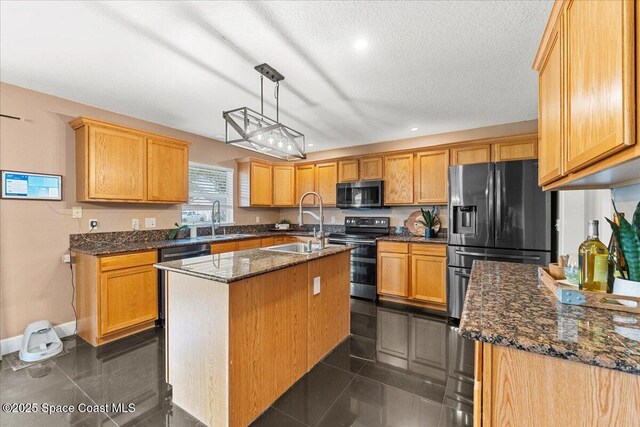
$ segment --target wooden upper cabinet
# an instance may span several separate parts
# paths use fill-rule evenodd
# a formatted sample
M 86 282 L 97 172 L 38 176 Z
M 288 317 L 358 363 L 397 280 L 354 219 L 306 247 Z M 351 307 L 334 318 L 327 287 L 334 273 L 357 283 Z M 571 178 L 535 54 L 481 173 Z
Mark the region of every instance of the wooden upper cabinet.
M 109 200 L 143 201 L 145 197 L 146 169 L 146 143 L 143 135 L 119 130 L 111 127 L 89 126 L 86 148 L 86 171 L 78 170 L 76 174 L 82 174 L 88 185 L 88 190 L 80 200 L 90 200 L 94 199 Z
M 190 143 L 110 123 L 82 117 L 70 121 L 70 126 L 75 130 L 76 138 L 76 188 L 78 201 L 97 201 L 141 203 L 182 203 L 188 201 L 188 164 Z
M 417 153 L 415 163 L 416 170 L 415 179 L 416 195 L 415 199 L 416 203 L 425 204 L 447 204 L 448 200 L 447 185 L 449 161 L 449 150 L 434 150 Z
M 535 136 L 530 139 L 521 141 L 500 142 L 493 144 L 493 161 L 496 162 L 512 161 L 533 159 L 537 159 L 537 136 Z
M 384 194 L 385 194 L 384 203 L 389 205 L 398 204 L 412 204 L 414 201 L 414 157 L 413 153 L 404 154 L 388 155 L 384 157 L 384 169 L 385 173 Z
M 188 202 L 188 180 L 184 178 L 189 175 L 188 166 L 188 146 L 177 142 L 149 138 L 147 141 L 147 168 L 148 172 L 147 191 L 147 199 L 153 201 L 180 202 Z
M 328 162 L 326 163 L 320 163 L 316 164 L 316 186 L 318 194 L 322 197 L 323 203 L 326 206 L 336 205 L 336 186 L 338 179 L 338 166 L 336 162 Z
M 250 162 L 250 206 L 270 206 L 272 203 L 272 165 L 255 162 Z
M 359 163 L 357 159 L 351 159 L 349 160 L 342 160 L 338 162 L 338 181 L 343 182 L 358 181 L 359 177 Z
M 539 113 L 538 130 L 539 144 L 538 148 L 539 164 L 539 184 L 542 185 L 560 177 L 562 173 L 561 166 L 561 156 L 563 144 L 563 101 L 562 90 L 563 86 L 562 45 L 563 38 L 561 29 L 563 24 L 561 16 L 550 37 L 548 53 L 541 66 L 539 73 Z
M 451 148 L 451 165 L 461 165 L 470 164 L 491 162 L 491 144 L 478 144 L 475 145 Z
M 382 156 L 373 156 L 359 159 L 359 169 L 360 175 L 359 179 L 364 181 L 367 180 L 380 180 L 384 179 L 383 166 L 383 160 Z
M 262 161 L 251 160 L 247 161 L 238 162 L 239 206 L 244 207 L 263 207 L 272 205 L 273 184 L 272 179 L 272 165 Z
M 296 205 L 298 204 L 303 194 L 309 191 L 316 191 L 315 178 L 315 166 L 311 164 L 312 165 L 301 165 L 295 167 L 296 173 Z M 312 206 L 316 204 L 315 196 L 308 196 L 304 202 L 304 206 Z
M 566 43 L 566 140 L 563 160 L 565 173 L 571 172 L 636 143 L 635 142 L 634 41 L 634 1 L 568 1 L 564 12 Z
M 273 206 L 293 206 L 296 204 L 295 197 L 295 171 L 294 166 L 284 165 L 273 165 Z

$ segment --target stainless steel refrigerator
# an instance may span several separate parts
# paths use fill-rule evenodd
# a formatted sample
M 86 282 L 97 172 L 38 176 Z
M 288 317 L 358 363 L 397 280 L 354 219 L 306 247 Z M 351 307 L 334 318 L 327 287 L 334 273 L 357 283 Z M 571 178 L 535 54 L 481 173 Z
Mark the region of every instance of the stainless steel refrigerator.
M 543 192 L 538 185 L 538 160 L 517 161 L 449 166 L 449 189 L 448 275 L 447 280 L 449 317 L 460 318 L 473 260 L 491 260 L 543 265 L 547 265 L 551 261 L 552 243 L 552 192 Z

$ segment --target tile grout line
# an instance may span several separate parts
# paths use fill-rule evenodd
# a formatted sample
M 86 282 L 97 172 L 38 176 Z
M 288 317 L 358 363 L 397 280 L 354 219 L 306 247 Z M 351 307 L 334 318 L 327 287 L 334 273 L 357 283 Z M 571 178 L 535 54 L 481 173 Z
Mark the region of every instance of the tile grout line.
M 272 405 L 269 407 L 272 408 L 278 412 L 286 416 L 291 419 L 304 425 L 305 426 L 310 427 L 309 424 L 305 423 L 290 415 L 285 412 L 280 410 L 274 406 Z M 264 412 L 263 413 L 264 415 Z
M 83 393 L 94 405 L 98 405 L 87 393 L 84 389 L 77 384 L 74 380 L 61 369 L 54 363 L 55 367 L 65 376 Z M 100 412 L 100 414 L 104 414 L 107 418 L 117 426 L 120 426 L 105 412 Z
M 349 387 L 356 377 L 355 373 L 353 376 L 344 388 L 338 395 L 336 399 L 334 401 L 325 412 L 319 420 L 315 425 L 314 427 L 318 426 L 326 417 L 330 412 L 333 407 L 334 407 L 336 403 L 345 392 L 347 389 Z

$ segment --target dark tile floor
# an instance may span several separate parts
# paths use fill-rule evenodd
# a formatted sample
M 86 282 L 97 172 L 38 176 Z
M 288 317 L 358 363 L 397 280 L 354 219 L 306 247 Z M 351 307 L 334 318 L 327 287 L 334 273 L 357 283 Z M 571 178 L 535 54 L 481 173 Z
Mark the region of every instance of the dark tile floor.
M 473 343 L 460 337 L 455 326 L 443 318 L 396 306 L 379 305 L 352 299 L 351 335 L 294 385 L 261 416 L 252 426 L 463 426 L 472 425 Z M 144 332 L 97 349 L 74 337 L 63 340 L 70 353 L 14 373 L 5 361 L 0 364 L 0 403 L 47 403 L 51 405 L 84 405 L 93 412 L 56 413 L 48 416 L 40 412 L 19 414 L 0 412 L 0 425 L 5 426 L 197 426 L 199 422 L 171 401 L 171 386 L 164 382 L 164 330 Z M 122 409 L 129 403 L 135 404 L 135 412 L 127 412 Z M 104 406 L 113 403 L 126 404 L 119 408 Z

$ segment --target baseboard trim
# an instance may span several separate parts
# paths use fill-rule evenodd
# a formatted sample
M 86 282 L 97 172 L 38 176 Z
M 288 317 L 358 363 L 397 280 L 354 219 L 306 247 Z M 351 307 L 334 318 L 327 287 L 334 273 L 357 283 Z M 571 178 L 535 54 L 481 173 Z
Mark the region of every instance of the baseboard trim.
M 0 350 L 2 355 L 8 354 L 19 350 L 23 339 L 23 335 L 16 336 L 0 340 Z M 54 325 L 54 329 L 59 337 L 63 338 L 74 334 L 76 326 L 75 321 L 71 321 L 63 324 Z

